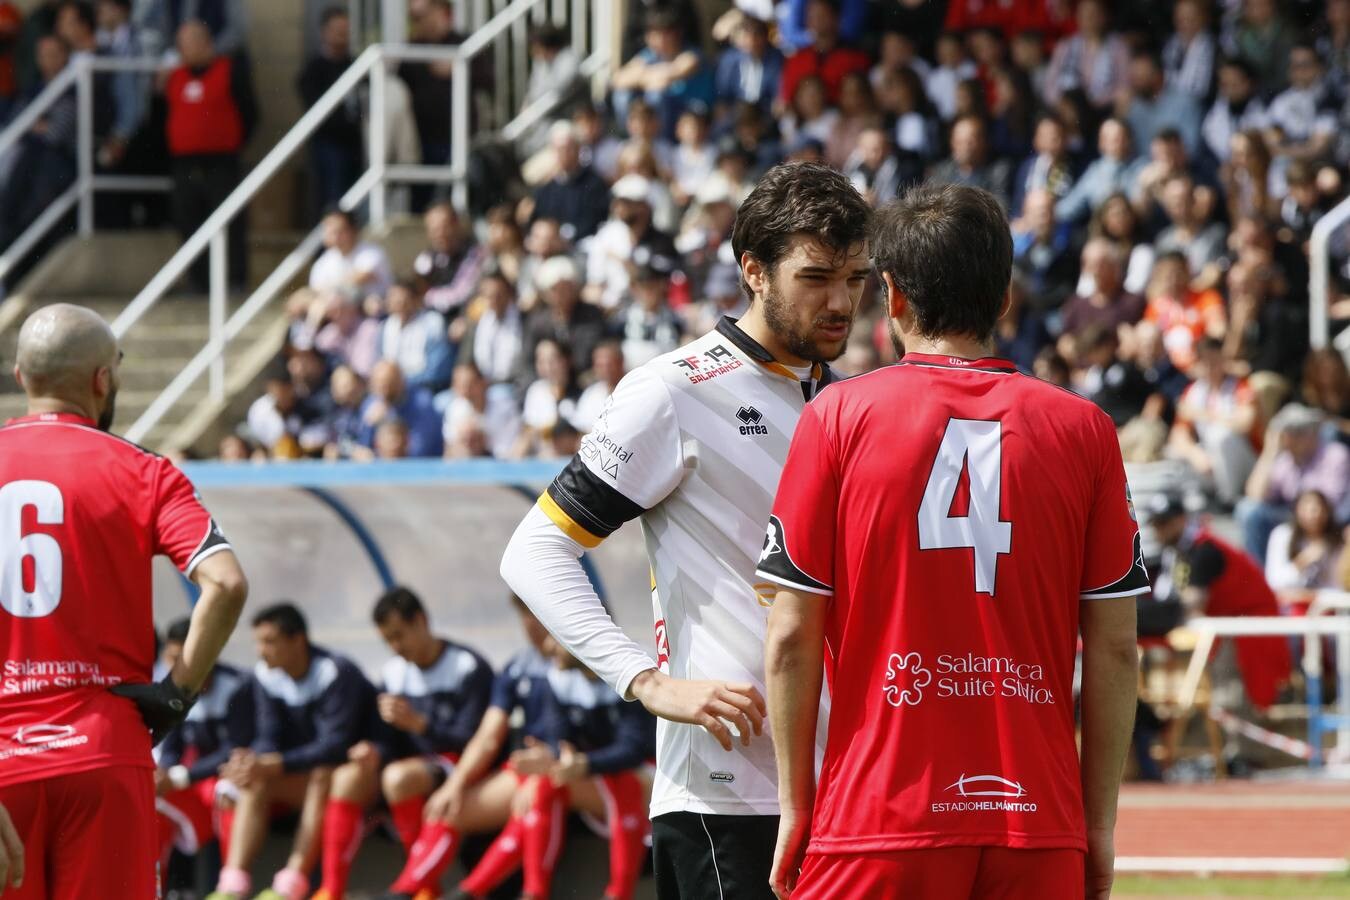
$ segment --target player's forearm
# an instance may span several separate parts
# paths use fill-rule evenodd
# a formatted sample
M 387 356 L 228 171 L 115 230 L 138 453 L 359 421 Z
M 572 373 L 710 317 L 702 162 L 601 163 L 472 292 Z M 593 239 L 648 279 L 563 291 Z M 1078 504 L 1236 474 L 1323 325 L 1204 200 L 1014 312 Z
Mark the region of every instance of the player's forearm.
M 509 728 L 509 724 L 506 712 L 495 706 L 487 711 L 477 731 L 466 747 L 451 776 L 451 780 L 466 786 L 475 783 L 485 775 L 499 756 Z
M 1082 719 L 1081 773 L 1086 824 L 1089 830 L 1108 830 L 1114 827 L 1119 789 L 1132 732 L 1137 696 L 1138 664 L 1134 620 L 1134 598 L 1086 601 L 1083 608 Z
M 180 659 L 171 673 L 172 681 L 194 694 L 200 691 L 234 629 L 247 597 L 247 581 L 233 553 L 229 551 L 222 551 L 202 560 L 191 575 L 201 589 L 201 594 L 193 610 L 189 630 Z
M 539 508 L 535 506 L 521 522 L 508 545 L 501 562 L 501 575 L 511 588 L 570 653 L 625 697 L 632 679 L 641 672 L 654 667 L 654 660 L 615 623 L 601 601 L 580 563 L 583 548 L 559 529 Z
M 783 809 L 809 813 L 814 802 L 815 786 L 815 739 L 823 670 L 823 637 L 824 603 L 819 596 L 807 599 L 781 589 L 769 617 L 766 647 L 767 703 L 779 774 L 779 799 Z

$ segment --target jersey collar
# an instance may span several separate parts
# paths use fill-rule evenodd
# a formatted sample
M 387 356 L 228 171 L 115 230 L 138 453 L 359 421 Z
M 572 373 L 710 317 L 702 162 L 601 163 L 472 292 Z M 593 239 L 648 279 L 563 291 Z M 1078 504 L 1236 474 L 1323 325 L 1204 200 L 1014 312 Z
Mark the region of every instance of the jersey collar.
M 39 413 L 10 419 L 5 423 L 6 427 L 16 425 L 38 423 L 58 423 L 82 425 L 89 427 L 96 427 L 95 421 L 85 416 L 71 413 Z
M 737 348 L 768 371 L 796 382 L 800 381 L 797 375 L 777 360 L 768 350 L 739 328 L 737 319 L 724 315 L 717 323 L 716 331 L 729 341 Z M 820 388 L 838 379 L 828 365 L 816 363 L 812 366 L 812 379 Z
M 907 352 L 898 365 L 911 365 L 994 372 L 1016 373 L 1018 371 L 1015 364 L 1005 359 L 994 357 L 986 357 L 978 359 L 966 359 L 958 357 Z

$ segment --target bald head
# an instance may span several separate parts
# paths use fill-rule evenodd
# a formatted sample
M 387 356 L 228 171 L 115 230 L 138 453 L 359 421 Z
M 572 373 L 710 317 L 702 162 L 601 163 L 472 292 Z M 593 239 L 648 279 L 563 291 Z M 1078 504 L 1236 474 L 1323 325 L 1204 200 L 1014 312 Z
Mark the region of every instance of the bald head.
M 20 330 L 16 355 L 16 376 L 24 388 L 34 412 L 73 407 L 101 423 L 106 414 L 110 421 L 113 401 L 117 386 L 116 371 L 119 355 L 116 338 L 105 321 L 93 310 L 69 304 L 55 304 L 41 309 L 29 316 Z

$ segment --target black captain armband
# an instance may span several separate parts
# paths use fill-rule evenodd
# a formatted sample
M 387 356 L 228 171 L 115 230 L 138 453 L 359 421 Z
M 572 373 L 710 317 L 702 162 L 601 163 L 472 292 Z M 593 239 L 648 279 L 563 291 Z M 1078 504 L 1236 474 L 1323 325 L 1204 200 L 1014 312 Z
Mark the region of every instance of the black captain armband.
M 540 497 L 537 503 L 542 511 L 567 535 L 587 549 L 597 546 L 624 523 L 640 516 L 645 510 L 595 473 L 578 457 L 574 457 Z

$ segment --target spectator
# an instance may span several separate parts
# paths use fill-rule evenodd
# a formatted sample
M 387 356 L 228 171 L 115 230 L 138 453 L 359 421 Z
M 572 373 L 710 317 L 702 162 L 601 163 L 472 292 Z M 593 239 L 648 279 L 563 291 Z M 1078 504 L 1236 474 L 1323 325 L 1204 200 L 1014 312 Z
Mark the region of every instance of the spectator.
M 274 458 L 298 458 L 301 454 L 299 440 L 301 431 L 315 419 L 309 409 L 300 403 L 295 386 L 289 376 L 283 373 L 275 373 L 267 379 L 265 393 L 250 405 L 247 415 L 247 425 L 250 436 Z
M 1095 323 L 1081 332 L 1074 348 L 1074 354 L 1079 370 L 1077 381 L 1078 392 L 1102 409 L 1110 417 L 1117 428 L 1122 428 L 1141 415 L 1152 392 L 1150 383 L 1142 372 L 1131 360 L 1119 358 L 1120 343 L 1117 330 L 1104 323 Z
M 538 269 L 546 260 L 556 256 L 571 256 L 571 246 L 562 236 L 560 223 L 555 219 L 539 218 L 530 225 L 524 244 L 525 254 L 515 284 L 518 302 L 523 313 L 533 309 L 538 299 L 536 280 Z
M 388 315 L 381 327 L 381 358 L 397 363 L 410 389 L 425 389 L 433 393 L 448 387 L 455 356 L 454 349 L 448 341 L 445 321 L 439 312 L 424 305 L 421 290 L 416 283 L 405 280 L 398 282 L 389 289 L 386 300 Z
M 412 457 L 436 457 L 442 454 L 441 419 L 434 406 L 431 393 L 423 388 L 409 387 L 396 362 L 384 360 L 377 364 L 370 379 L 369 392 L 361 407 L 361 425 L 357 443 L 373 450 L 376 430 L 384 422 L 395 419 L 402 422 L 408 427 L 408 455 Z
M 361 110 L 358 96 L 352 94 L 323 123 L 310 140 L 310 153 L 313 169 L 314 210 L 316 215 L 336 205 L 361 172 L 363 159 Z M 350 22 L 346 9 L 331 6 L 322 15 L 320 51 L 306 63 L 298 77 L 298 91 L 305 108 L 313 107 L 352 63 Z
M 839 9 L 833 0 L 807 0 L 805 13 L 807 30 L 811 33 L 812 44 L 799 49 L 787 58 L 784 67 L 779 98 L 783 104 L 795 95 L 798 84 L 803 78 L 814 75 L 822 80 L 829 103 L 837 102 L 844 76 L 854 72 L 868 73 L 870 61 L 865 53 L 848 45 L 841 37 Z
M 1350 370 L 1344 357 L 1334 348 L 1327 347 L 1311 350 L 1304 363 L 1299 395 L 1303 402 L 1323 414 L 1339 440 L 1344 444 L 1350 445 Z
M 1350 96 L 1350 0 L 1328 0 L 1325 6 L 1325 21 L 1316 45 L 1319 55 L 1327 62 L 1329 75 L 1335 92 L 1342 96 Z
M 976 66 L 966 56 L 964 46 L 958 34 L 944 33 L 938 37 L 935 50 L 937 63 L 925 77 L 925 89 L 940 118 L 945 122 L 951 121 L 956 115 L 957 86 L 976 76 Z
M 1026 202 L 1026 214 L 1013 224 L 1014 266 L 1026 280 L 1030 304 L 1042 311 L 1057 310 L 1073 292 L 1076 279 L 1075 265 L 1076 257 L 1071 228 L 1065 223 L 1056 222 L 1054 215 L 1054 196 L 1047 190 L 1037 190 L 1028 195 Z
M 1266 108 L 1257 91 L 1251 67 L 1241 59 L 1230 59 L 1223 62 L 1219 70 L 1218 95 L 1202 123 L 1202 134 L 1206 147 L 1215 160 L 1222 164 L 1229 159 L 1232 136 L 1244 131 L 1264 129 L 1268 123 Z
M 1010 211 L 1014 217 L 1022 215 L 1026 197 L 1033 191 L 1048 191 L 1057 203 L 1063 200 L 1073 188 L 1076 174 L 1067 153 L 1064 127 L 1057 117 L 1047 114 L 1041 116 L 1036 123 L 1033 141 L 1033 154 L 1022 162 L 1013 180 Z
M 732 256 L 730 241 L 736 213 L 736 198 L 733 193 L 733 185 L 720 173 L 715 173 L 698 188 L 694 201 L 684 219 L 682 230 L 675 240 L 675 247 L 683 262 L 682 268 L 685 276 L 692 283 L 698 282 L 713 265 Z
M 1224 351 L 1232 370 L 1247 373 L 1262 373 L 1263 377 L 1276 376 L 1282 395 L 1295 382 L 1307 352 L 1308 329 L 1306 308 L 1272 297 L 1272 277 L 1268 267 L 1249 262 L 1238 262 L 1231 267 L 1226 275 L 1229 319 Z
M 0 217 L 0 248 L 8 248 L 40 214 L 74 182 L 76 174 L 75 158 L 78 124 L 75 92 L 73 88 L 61 96 L 0 160 L 0 206 L 6 213 Z M 26 92 L 21 105 L 25 106 L 64 70 L 69 60 L 69 53 L 63 42 L 54 35 L 46 35 L 37 39 L 35 51 L 41 81 Z
M 499 273 L 489 273 L 480 281 L 478 295 L 482 308 L 460 347 L 459 358 L 472 362 L 489 384 L 508 383 L 516 376 L 521 364 L 524 335 L 524 320 L 515 300 L 515 292 L 510 282 Z
M 552 340 L 567 348 L 569 358 L 591 360 L 594 348 L 606 335 L 605 315 L 596 305 L 580 301 L 580 274 L 576 265 L 569 257 L 550 258 L 539 269 L 536 281 L 543 302 L 532 310 L 526 320 L 523 364 L 526 368 L 523 382 L 527 387 L 537 376 L 533 368 L 538 346 L 542 341 Z
M 347 288 L 319 296 L 316 306 L 323 310 L 323 323 L 313 337 L 312 346 L 336 364 L 348 366 L 362 378 L 368 377 L 379 358 L 381 325 L 377 319 L 365 317 L 362 311 L 362 296 L 357 290 Z
M 66 45 L 70 52 L 71 61 L 91 60 L 99 54 L 97 35 L 97 23 L 93 7 L 84 0 L 62 0 L 58 5 L 54 32 Z M 116 106 L 119 96 L 112 91 L 109 76 L 97 72 L 93 79 L 93 131 L 95 140 L 101 142 L 107 138 L 113 121 L 119 115 Z M 144 104 L 143 99 L 137 95 L 134 101 L 143 110 Z M 131 123 L 133 131 L 136 123 Z
M 1117 112 L 1130 126 L 1135 139 L 1142 144 L 1148 142 L 1168 128 L 1178 132 L 1188 153 L 1193 155 L 1200 149 L 1200 130 L 1202 111 L 1199 101 L 1193 94 L 1167 85 L 1161 63 L 1149 52 L 1138 52 L 1131 59 L 1129 71 L 1129 89 L 1118 104 Z
M 1033 95 L 1039 100 L 1047 96 L 1046 86 L 1049 61 L 1045 36 L 1037 31 L 1024 31 L 1012 36 L 1010 51 L 1013 66 L 1023 74 L 1027 79 Z
M 882 114 L 894 120 L 893 140 L 899 151 L 911 155 L 919 164 L 927 164 L 938 154 L 940 145 L 935 117 L 925 94 L 919 75 L 912 69 L 884 73 L 877 91 Z
M 722 53 L 717 65 L 715 81 L 716 100 L 724 111 L 740 103 L 750 103 L 766 114 L 779 95 L 784 63 L 782 53 L 770 43 L 767 23 L 750 15 L 742 15 L 733 35 L 733 45 Z
M 682 311 L 685 315 L 687 324 L 685 332 L 692 336 L 699 336 L 713 329 L 723 316 L 739 319 L 748 308 L 748 301 L 742 289 L 739 266 L 735 263 L 719 261 L 710 267 L 702 288 L 702 302 L 688 306 Z
M 1177 176 L 1195 177 L 1191 162 L 1179 132 L 1169 127 L 1149 141 L 1149 160 L 1139 172 L 1131 197 L 1145 233 L 1152 235 L 1166 226 L 1167 222 L 1161 208 L 1163 189 L 1168 180 Z
M 1270 152 L 1260 131 L 1251 130 L 1235 133 L 1231 139 L 1229 161 L 1220 168 L 1220 176 L 1226 201 L 1229 220 L 1234 222 L 1247 217 L 1264 218 L 1270 206 L 1268 189 L 1271 164 Z
M 991 153 L 995 156 L 1007 159 L 1010 164 L 1026 158 L 1032 154 L 1038 102 L 1031 94 L 1029 83 L 1021 73 L 1007 68 L 1000 68 L 991 73 L 989 88 L 984 88 L 984 82 L 974 81 L 962 85 L 960 90 L 978 89 L 982 97 L 969 111 L 979 116 L 985 108 L 988 112 Z
M 472 296 L 489 255 L 476 243 L 452 204 L 446 200 L 430 205 L 423 216 L 427 246 L 414 258 L 413 271 L 426 287 L 426 304 L 446 316 L 455 317 Z
M 1093 106 L 1100 110 L 1110 106 L 1127 83 L 1129 60 L 1126 46 L 1120 36 L 1109 32 L 1108 6 L 1103 0 L 1081 0 L 1074 14 L 1078 33 L 1058 43 L 1053 54 L 1046 77 L 1046 101 L 1053 105 L 1066 91 L 1081 89 Z
M 340 366 L 334 370 L 330 380 L 330 390 L 333 403 L 330 409 L 325 424 L 329 442 L 324 451 L 325 458 L 346 459 L 361 455 L 360 436 L 362 428 L 361 410 L 366 397 L 366 384 L 361 375 L 348 366 Z
M 1167 86 L 1191 96 L 1197 101 L 1202 102 L 1209 98 L 1214 74 L 1216 43 L 1210 32 L 1206 4 L 1200 0 L 1179 0 L 1173 8 L 1174 31 L 1163 46 L 1162 60 Z
M 516 456 L 533 455 L 545 446 L 553 430 L 574 414 L 579 394 L 570 353 L 565 346 L 551 339 L 545 339 L 536 346 L 534 363 L 538 377 L 529 387 L 524 396 L 522 420 L 524 427 L 517 445 Z
M 629 287 L 631 267 L 658 255 L 672 261 L 678 256 L 671 237 L 655 228 L 652 222 L 651 181 L 639 175 L 628 175 L 616 182 L 612 191 L 612 216 L 597 233 L 588 252 L 586 272 L 586 298 L 606 310 L 612 310 L 622 301 Z
M 561 226 L 561 237 L 569 242 L 592 236 L 606 217 L 609 206 L 609 188 L 593 169 L 580 163 L 579 136 L 572 123 L 560 121 L 551 126 L 548 139 L 556 160 L 556 174 L 547 182 L 535 189 L 532 202 L 528 206 L 528 219 L 532 222 L 542 218 L 556 220 Z
M 548 21 L 532 26 L 529 50 L 531 62 L 529 79 L 522 105 L 523 109 L 556 91 L 562 96 L 566 96 L 572 92 L 580 72 L 579 61 L 571 46 L 568 34 L 560 27 Z
M 1176 404 L 1189 383 L 1187 376 L 1173 364 L 1166 351 L 1163 332 L 1155 323 L 1145 320 L 1137 324 L 1129 334 L 1130 346 L 1122 355 L 1135 362 L 1158 394 L 1165 398 L 1168 410 Z
M 809 137 L 819 142 L 823 149 L 839 122 L 839 112 L 829 105 L 826 89 L 822 79 L 813 74 L 799 79 L 792 95 L 790 108 L 779 121 L 779 127 L 786 143 L 790 145 L 804 137 Z
M 1009 306 L 996 325 L 994 336 L 996 352 L 999 357 L 1013 361 L 1022 372 L 1032 372 L 1039 353 L 1051 343 L 1052 339 L 1043 315 L 1027 302 L 1027 289 L 1023 276 L 1014 270 L 1012 281 L 1009 292 Z
M 593 352 L 591 369 L 593 377 L 592 383 L 582 391 L 571 419 L 572 424 L 582 433 L 589 432 L 602 414 L 609 400 L 625 373 L 625 356 L 620 344 L 611 341 L 598 345 Z
M 449 162 L 451 146 L 450 123 L 452 62 L 446 61 L 428 62 L 408 61 L 400 64 L 397 73 L 410 92 L 413 114 L 420 140 L 422 156 L 421 161 L 424 165 L 443 165 Z M 465 37 L 455 30 L 454 8 L 448 0 L 427 0 L 414 37 L 414 43 L 447 46 L 460 45 Z M 416 211 L 426 207 L 431 195 L 426 186 L 414 188 L 413 206 Z M 476 65 L 471 78 L 472 87 L 489 87 L 490 75 L 481 82 L 482 69 Z
M 856 141 L 856 147 L 846 161 L 842 169 L 853 185 L 873 207 L 878 207 L 895 198 L 904 184 L 919 180 L 917 167 L 905 168 L 893 148 L 886 131 L 877 124 L 863 130 Z
M 0 121 L 7 121 L 19 96 L 19 81 L 17 67 L 17 47 L 20 35 L 23 29 L 23 15 L 10 0 L 0 0 Z
M 164 93 L 167 107 L 166 136 L 174 183 L 170 202 L 178 232 L 187 241 L 232 192 L 239 179 L 241 153 L 257 121 L 256 105 L 248 65 L 217 51 L 209 28 L 199 20 L 185 22 L 176 33 L 181 64 L 169 74 Z M 246 213 L 242 212 L 232 219 L 228 241 L 230 285 L 240 289 L 245 283 L 247 262 Z M 201 254 L 191 270 L 192 287 L 199 292 L 207 291 L 208 255 Z
M 1046 346 L 1035 357 L 1032 367 L 1033 374 L 1038 378 L 1056 386 L 1068 390 L 1072 389 L 1072 376 L 1071 368 L 1066 360 L 1058 354 L 1053 346 Z
M 662 121 L 655 106 L 640 97 L 633 99 L 629 105 L 625 118 L 625 126 L 629 141 L 620 146 L 625 148 L 635 145 L 646 147 L 656 159 L 658 168 L 665 172 L 671 171 L 675 146 L 663 131 Z M 622 177 L 615 171 L 616 177 Z
M 1343 547 L 1343 541 L 1332 508 L 1325 495 L 1315 489 L 1305 489 L 1295 498 L 1292 520 L 1280 524 L 1272 531 L 1266 556 L 1265 573 L 1270 586 L 1286 601 L 1293 601 L 1304 607 L 1311 599 L 1310 592 L 1338 587 L 1338 575 Z
M 221 55 L 235 57 L 243 55 L 247 48 L 248 26 L 244 0 L 140 0 L 133 17 L 142 29 L 165 36 L 178 34 L 184 25 L 194 21 L 203 23 L 208 28 L 213 45 Z
M 1071 355 L 1070 341 L 1094 325 L 1100 325 L 1117 334 L 1123 326 L 1133 326 L 1142 318 L 1146 304 L 1142 297 L 1126 290 L 1123 285 L 1124 259 L 1119 246 L 1106 238 L 1098 237 L 1089 240 L 1082 250 L 1080 290 L 1064 304 L 1061 320 L 1062 334 L 1060 352 L 1067 357 Z M 1081 288 L 1084 282 L 1091 286 L 1084 292 Z
M 950 137 L 951 158 L 938 163 L 930 173 L 930 179 L 936 182 L 961 184 L 990 190 L 1005 206 L 1008 202 L 1010 173 L 1006 160 L 989 160 L 986 125 L 977 116 L 964 116 L 954 123 Z M 1085 0 L 1090 3 L 1096 0 Z
M 613 75 L 611 82 L 616 110 L 625 113 L 630 99 L 641 97 L 654 108 L 661 123 L 661 134 L 667 139 L 673 137 L 678 116 L 691 104 L 698 103 L 709 109 L 714 99 L 713 75 L 704 65 L 700 51 L 694 46 L 684 46 L 680 20 L 672 10 L 657 8 L 648 13 L 645 24 L 645 46 Z
M 310 268 L 309 287 L 319 292 L 353 290 L 381 297 L 387 292 L 393 281 L 389 259 L 383 248 L 377 244 L 360 240 L 354 215 L 344 210 L 334 208 L 325 215 L 321 224 L 325 250 Z
M 1324 429 L 1325 418 L 1321 411 L 1295 403 L 1282 408 L 1271 420 L 1261 455 L 1247 483 L 1245 498 L 1236 510 L 1246 551 L 1264 564 L 1271 533 L 1277 525 L 1288 520 L 1297 497 L 1306 490 L 1318 490 L 1324 495 L 1334 511 L 1337 523 L 1350 519 L 1350 448 L 1329 437 Z
M 1308 44 L 1297 44 L 1292 47 L 1289 57 L 1289 87 L 1272 100 L 1268 111 L 1269 125 L 1277 131 L 1270 139 L 1277 154 L 1296 160 L 1318 161 L 1326 157 L 1332 148 L 1338 128 L 1336 100 L 1329 89 L 1322 62 L 1315 48 Z
M 712 175 L 716 162 L 716 150 L 709 140 L 709 124 L 706 113 L 700 109 L 687 109 L 680 116 L 676 129 L 678 141 L 673 153 L 671 172 L 675 202 L 681 206 L 686 206 L 704 182 Z
M 1169 358 L 1180 371 L 1188 373 L 1195 359 L 1196 345 L 1202 337 L 1208 336 L 1222 340 L 1226 329 L 1225 311 L 1222 299 L 1213 289 L 1196 290 L 1191 287 L 1189 265 L 1184 254 L 1176 250 L 1158 255 L 1148 285 L 1145 319 L 1156 324 L 1163 337 Z
M 1228 505 L 1236 504 L 1256 462 L 1256 448 L 1260 434 L 1260 416 L 1255 396 L 1247 382 L 1226 372 L 1222 341 L 1207 337 L 1199 340 L 1194 368 L 1195 380 L 1181 395 L 1169 443 L 1172 454 L 1186 462 L 1212 485 L 1220 500 Z
M 1127 292 L 1141 295 L 1145 292 L 1154 264 L 1155 254 L 1151 244 L 1139 240 L 1141 229 L 1134 207 L 1124 193 L 1116 193 L 1107 197 L 1097 209 L 1089 225 L 1088 233 L 1090 238 L 1101 237 L 1113 243 L 1126 260 L 1123 286 Z M 1080 280 L 1079 293 L 1090 293 L 1093 287 Z
M 1278 222 L 1279 230 L 1277 237 L 1280 243 L 1295 245 L 1303 253 L 1305 243 L 1310 240 L 1313 228 L 1327 210 L 1317 186 L 1314 166 L 1306 161 L 1296 160 L 1289 165 L 1286 172 L 1287 196 L 1278 204 Z
M 1289 58 L 1295 41 L 1295 31 L 1280 17 L 1275 0 L 1243 0 L 1241 16 L 1235 28 L 1225 36 L 1224 48 L 1229 56 L 1244 60 L 1254 71 L 1262 92 L 1272 94 L 1284 87 Z
M 1227 232 L 1222 224 L 1204 217 L 1196 197 L 1197 189 L 1190 176 L 1178 175 L 1168 180 L 1164 186 L 1162 198 L 1163 206 L 1171 224 L 1160 233 L 1154 243 L 1155 252 L 1161 256 L 1175 251 L 1185 254 L 1189 271 L 1193 274 L 1196 284 L 1208 286 L 1215 284 L 1219 276 L 1216 264 L 1222 256 L 1226 246 Z
M 137 136 L 147 117 L 150 81 L 148 74 L 141 72 L 117 72 L 105 76 L 111 100 L 112 115 L 106 136 L 99 148 L 96 161 L 104 170 L 121 167 L 133 139 Z M 95 12 L 94 42 L 99 55 L 121 60 L 140 59 L 144 54 L 139 35 L 130 22 L 131 0 L 98 0 Z
M 444 415 L 443 432 L 447 458 L 467 458 L 488 455 L 501 459 L 513 458 L 520 437 L 522 425 L 520 412 L 512 385 L 505 383 L 491 384 L 475 364 L 465 361 L 455 367 L 451 389 L 451 396 Z
M 404 459 L 409 457 L 410 438 L 408 426 L 399 419 L 386 419 L 376 428 L 373 443 L 374 458 L 378 460 L 387 460 Z
M 668 295 L 673 267 L 673 260 L 659 256 L 653 256 L 636 267 L 631 290 L 632 300 L 620 317 L 618 327 L 622 337 L 622 357 L 630 365 L 636 367 L 677 348 L 682 342 L 682 325 L 678 316 L 669 306 Z
M 826 139 L 826 159 L 832 167 L 842 169 L 851 156 L 863 131 L 868 128 L 880 125 L 869 79 L 865 72 L 851 72 L 842 78 L 837 105 L 839 116 L 835 127 Z
M 1089 165 L 1080 178 L 1073 182 L 1066 194 L 1061 194 L 1056 206 L 1056 217 L 1071 224 L 1078 224 L 1087 220 L 1093 211 L 1098 209 L 1114 194 L 1128 194 L 1133 190 L 1143 163 L 1134 157 L 1129 127 L 1122 119 L 1110 118 L 1103 122 L 1099 130 L 1098 147 L 1100 155 Z

